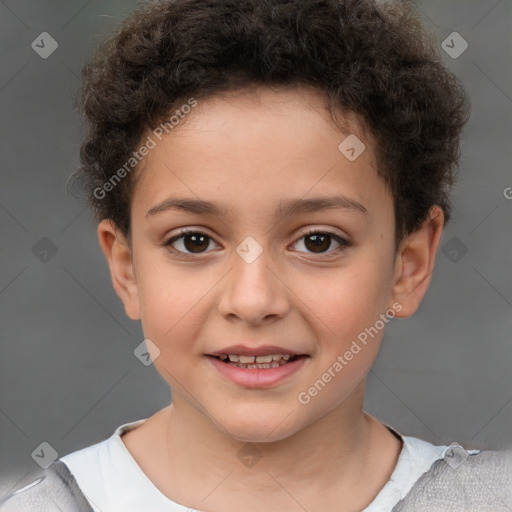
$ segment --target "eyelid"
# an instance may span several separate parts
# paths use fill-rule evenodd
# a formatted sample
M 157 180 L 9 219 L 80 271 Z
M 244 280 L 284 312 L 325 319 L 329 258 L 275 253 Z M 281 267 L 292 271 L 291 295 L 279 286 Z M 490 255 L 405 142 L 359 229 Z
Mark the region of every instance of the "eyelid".
M 327 259 L 331 257 L 339 256 L 339 253 L 342 252 L 353 245 L 353 243 L 347 235 L 338 233 L 330 230 L 331 228 L 311 228 L 299 234 L 299 235 L 291 245 L 294 245 L 304 238 L 310 235 L 326 235 L 335 240 L 340 246 L 326 252 L 320 253 L 297 251 L 302 254 L 309 254 L 314 256 L 318 256 L 322 259 Z
M 173 248 L 172 246 L 174 243 L 188 234 L 197 234 L 205 236 L 211 241 L 213 241 L 216 245 L 220 245 L 215 241 L 215 238 L 207 233 L 204 228 L 185 227 L 181 229 L 173 235 L 165 237 L 162 245 L 168 250 L 179 257 L 200 257 L 206 255 L 213 251 L 207 251 L 202 253 L 198 253 L 184 252 Z
M 325 234 L 339 237 L 349 242 L 350 238 L 348 234 L 341 232 L 333 231 L 333 228 L 327 227 L 324 228 L 320 227 L 315 227 L 311 228 L 307 228 L 299 233 L 297 239 L 311 234 Z
M 334 249 L 324 252 L 316 253 L 312 252 L 296 251 L 302 254 L 310 254 L 325 259 L 336 255 L 351 246 L 353 246 L 349 236 L 328 230 L 331 228 L 321 229 L 323 228 L 309 228 L 296 235 L 291 245 L 294 245 L 307 236 L 316 234 L 321 235 L 326 235 L 336 241 L 340 245 Z M 204 257 L 212 250 L 198 253 L 186 252 L 175 249 L 171 246 L 176 242 L 188 234 L 197 234 L 205 236 L 211 241 L 218 245 L 214 237 L 205 232 L 203 228 L 186 227 L 181 229 L 170 237 L 166 237 L 162 244 L 166 249 L 179 257 L 191 258 Z

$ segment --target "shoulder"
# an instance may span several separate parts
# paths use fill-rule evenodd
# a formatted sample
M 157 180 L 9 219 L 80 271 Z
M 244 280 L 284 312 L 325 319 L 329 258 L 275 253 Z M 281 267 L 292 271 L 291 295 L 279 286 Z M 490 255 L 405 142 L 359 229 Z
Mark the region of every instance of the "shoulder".
M 402 442 L 402 448 L 395 467 L 388 481 L 368 507 L 364 509 L 364 512 L 375 512 L 390 511 L 401 499 L 407 495 L 419 479 L 427 472 L 428 472 L 434 463 L 443 457 L 446 446 L 438 446 L 417 438 L 400 434 L 396 429 L 386 425 Z
M 131 430 L 147 420 L 141 419 L 120 425 L 109 437 L 99 442 L 63 456 L 59 460 L 67 466 L 85 493 L 99 497 L 108 495 L 110 491 L 109 486 L 115 485 L 122 478 L 122 474 L 133 464 L 133 460 L 125 448 L 121 439 L 121 435 Z
M 402 439 L 403 445 L 397 464 L 389 480 L 365 512 L 380 512 L 384 511 L 405 512 L 512 512 L 512 452 L 498 451 L 467 450 L 457 443 L 449 445 L 436 445 L 412 436 L 404 436 L 388 425 L 389 429 Z
M 458 444 L 454 444 L 445 448 L 441 458 L 435 461 L 427 472 L 421 476 L 402 501 L 398 503 L 393 512 L 411 511 L 462 512 L 478 511 L 509 512 L 512 508 L 512 453 L 507 451 L 467 451 Z
M 32 473 L 22 481 L 14 491 L 0 500 L 0 512 L 37 512 L 46 511 L 51 504 L 51 510 L 60 510 L 68 512 L 95 512 L 79 487 L 74 477 L 65 464 L 56 459 L 49 467 Z
M 52 510 L 62 510 L 68 512 L 98 512 L 104 505 L 111 506 L 112 495 L 118 497 L 122 491 L 123 477 L 134 463 L 119 437 L 147 420 L 142 419 L 121 425 L 106 439 L 66 455 L 55 461 L 47 468 L 40 468 L 26 476 L 9 495 L 0 499 L 0 512 L 40 512 L 52 505 Z

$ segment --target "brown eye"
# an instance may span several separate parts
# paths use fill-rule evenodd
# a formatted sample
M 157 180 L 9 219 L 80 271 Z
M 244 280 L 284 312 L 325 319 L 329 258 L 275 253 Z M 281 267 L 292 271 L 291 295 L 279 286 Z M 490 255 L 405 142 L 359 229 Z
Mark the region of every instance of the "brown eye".
M 340 236 L 330 232 L 312 231 L 302 236 L 296 243 L 298 245 L 302 244 L 305 247 L 306 251 L 298 251 L 301 252 L 309 252 L 315 254 L 328 254 L 335 253 L 337 249 L 349 247 L 350 243 L 347 240 Z M 329 251 L 334 240 L 339 245 L 333 249 Z
M 198 233 L 196 234 L 188 234 L 183 237 L 184 244 L 185 248 L 191 252 L 201 252 L 208 247 L 209 243 L 209 237 Z
M 171 247 L 172 251 L 175 252 L 185 254 L 203 254 L 209 246 L 212 239 L 207 235 L 205 233 L 193 231 L 186 231 L 172 237 L 164 243 L 164 246 Z
M 331 242 L 329 235 L 316 234 L 312 234 L 314 235 L 309 235 L 305 237 L 305 247 L 313 252 L 324 252 L 330 248 Z

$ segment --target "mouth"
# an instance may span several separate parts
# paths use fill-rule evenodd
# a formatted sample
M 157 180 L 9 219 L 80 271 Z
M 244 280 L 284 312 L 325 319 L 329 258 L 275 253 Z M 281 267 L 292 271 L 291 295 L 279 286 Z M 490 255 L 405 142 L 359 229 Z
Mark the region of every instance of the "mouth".
M 299 359 L 309 357 L 307 354 L 270 354 L 254 356 L 249 355 L 233 354 L 229 354 L 207 354 L 208 357 L 214 358 L 225 364 L 240 368 L 249 369 L 272 369 L 287 365 Z
M 244 388 L 269 388 L 276 386 L 290 378 L 304 367 L 307 359 L 312 357 L 308 354 L 302 353 L 275 345 L 261 345 L 257 347 L 251 347 L 247 345 L 238 344 L 225 347 L 219 350 L 205 354 L 207 358 L 222 377 Z

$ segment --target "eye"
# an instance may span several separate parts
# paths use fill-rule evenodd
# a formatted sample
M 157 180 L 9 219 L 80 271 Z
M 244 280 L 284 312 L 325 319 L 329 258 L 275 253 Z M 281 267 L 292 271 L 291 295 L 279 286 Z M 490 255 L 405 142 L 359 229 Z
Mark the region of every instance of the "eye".
M 190 229 L 184 229 L 178 234 L 170 238 L 163 243 L 163 246 L 170 248 L 171 252 L 185 254 L 183 255 L 192 254 L 200 254 L 211 251 L 205 251 L 205 249 L 209 247 L 210 243 L 213 239 L 203 232 Z
M 168 247 L 170 251 L 178 255 L 205 254 L 203 253 L 212 252 L 207 250 L 213 240 L 210 236 L 203 232 L 188 228 L 173 236 L 163 243 L 163 247 Z M 352 245 L 348 240 L 335 233 L 317 230 L 312 230 L 303 235 L 296 241 L 294 245 L 298 245 L 303 244 L 307 250 L 314 254 L 330 254 L 339 252 L 338 249 L 344 249 Z M 332 239 L 339 245 L 334 250 L 328 251 L 332 245 Z
M 299 238 L 295 243 L 297 245 L 303 244 L 306 249 L 314 254 L 330 254 L 338 252 L 337 249 L 344 249 L 350 246 L 351 244 L 348 240 L 334 233 L 316 230 L 312 230 Z M 333 251 L 326 252 L 332 245 L 332 240 L 339 244 Z

